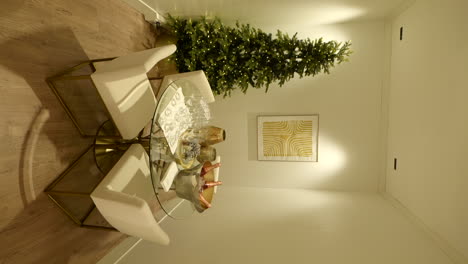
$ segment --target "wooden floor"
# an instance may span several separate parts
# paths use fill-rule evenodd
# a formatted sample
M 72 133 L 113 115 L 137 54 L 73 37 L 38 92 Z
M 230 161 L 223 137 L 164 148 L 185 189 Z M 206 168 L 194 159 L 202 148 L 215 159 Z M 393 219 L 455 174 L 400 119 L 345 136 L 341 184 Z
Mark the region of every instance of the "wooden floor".
M 152 28 L 139 13 L 119 0 L 1 0 L 0 6 L 0 263 L 94 263 L 125 237 L 120 233 L 97 230 L 83 229 L 76 226 L 44 195 L 43 190 L 55 178 L 92 142 L 88 139 L 82 139 L 46 83 L 45 78 L 88 59 L 111 57 L 119 56 L 126 53 L 154 47 L 156 38 Z

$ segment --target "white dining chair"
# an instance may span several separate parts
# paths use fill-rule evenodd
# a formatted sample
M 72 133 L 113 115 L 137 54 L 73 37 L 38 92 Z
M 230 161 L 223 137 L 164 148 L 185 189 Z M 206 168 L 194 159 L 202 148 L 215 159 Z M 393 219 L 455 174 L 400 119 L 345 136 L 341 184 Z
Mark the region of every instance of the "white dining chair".
M 150 204 L 156 201 L 150 174 L 149 158 L 143 147 L 139 144 L 133 144 L 129 148 L 91 194 L 91 197 L 100 213 L 114 228 L 123 233 L 149 241 L 164 245 L 169 244 L 169 237 L 162 229 L 153 215 Z
M 207 103 L 211 103 L 215 101 L 215 98 L 210 85 L 204 71 L 200 70 L 197 71 L 180 73 L 169 75 L 164 76 L 160 87 L 165 88 L 169 86 L 173 82 L 180 79 L 184 79 L 189 81 L 197 87 Z M 165 89 L 160 89 L 157 98 L 160 98 Z
M 147 76 L 147 72 L 151 70 L 157 62 L 165 58 L 175 52 L 176 46 L 172 44 L 164 46 L 133 53 L 119 57 L 113 60 L 100 63 L 95 72 L 91 74 L 91 78 L 109 113 L 118 131 L 123 139 L 134 139 L 152 119 L 157 103 L 151 84 Z

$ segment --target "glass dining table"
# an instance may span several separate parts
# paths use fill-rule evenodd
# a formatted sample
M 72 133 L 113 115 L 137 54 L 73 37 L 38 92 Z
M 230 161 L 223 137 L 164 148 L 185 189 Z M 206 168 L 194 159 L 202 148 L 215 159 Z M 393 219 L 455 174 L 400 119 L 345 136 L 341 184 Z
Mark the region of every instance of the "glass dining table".
M 188 217 L 197 211 L 201 212 L 205 209 L 201 206 L 198 195 L 202 190 L 203 179 L 199 176 L 203 165 L 198 160 L 199 150 L 196 145 L 190 143 L 190 140 L 198 129 L 207 126 L 211 118 L 211 114 L 208 105 L 196 85 L 188 80 L 180 79 L 168 84 L 159 100 L 152 119 L 149 141 L 149 150 L 151 179 L 154 192 L 161 208 L 167 216 L 176 219 L 182 219 Z

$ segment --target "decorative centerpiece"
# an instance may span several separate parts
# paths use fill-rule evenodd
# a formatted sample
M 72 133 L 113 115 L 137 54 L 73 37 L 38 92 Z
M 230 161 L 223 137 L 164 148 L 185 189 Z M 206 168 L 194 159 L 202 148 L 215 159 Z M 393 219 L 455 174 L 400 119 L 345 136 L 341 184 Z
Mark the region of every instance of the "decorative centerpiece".
M 222 183 L 217 180 L 219 172 L 219 162 L 214 162 L 218 159 L 216 148 L 212 145 L 225 141 L 226 133 L 224 129 L 209 125 L 211 113 L 204 97 L 200 92 L 198 88 L 182 80 L 178 80 L 171 83 L 164 93 L 156 110 L 156 120 L 152 127 L 150 156 L 154 164 L 161 167 L 163 172 L 158 176 L 159 184 L 167 192 L 173 189 L 178 197 L 189 201 L 198 212 L 202 212 L 210 207 L 216 187 Z M 170 168 L 164 169 L 165 164 L 171 164 Z M 159 164 L 163 160 L 163 165 Z
M 214 176 L 214 169 L 221 167 L 220 163 L 213 164 L 208 161 L 202 165 L 190 170 L 181 171 L 177 176 L 175 182 L 177 196 L 192 202 L 195 208 L 198 212 L 202 212 L 207 209 L 210 208 L 214 193 L 214 187 L 222 184 L 222 181 L 215 181 Z
M 188 129 L 181 135 L 180 139 L 179 146 L 176 152 L 176 158 L 183 169 L 188 169 L 195 165 L 194 161 L 196 160 L 200 163 L 207 161 L 211 161 L 215 160 L 217 152 L 213 145 L 224 141 L 226 137 L 226 133 L 224 129 L 212 126 L 206 126 L 199 128 L 192 128 Z
M 181 137 L 180 142 L 180 146 L 177 152 L 176 160 L 183 169 L 178 174 L 175 180 L 176 193 L 178 197 L 191 201 L 197 211 L 202 212 L 211 206 L 211 202 L 213 198 L 214 191 L 214 187 L 223 183 L 215 180 L 215 170 L 222 165 L 219 163 L 212 163 L 216 158 L 217 154 L 213 144 L 224 141 L 226 137 L 226 133 L 224 129 L 212 126 L 204 126 L 206 127 L 188 129 Z

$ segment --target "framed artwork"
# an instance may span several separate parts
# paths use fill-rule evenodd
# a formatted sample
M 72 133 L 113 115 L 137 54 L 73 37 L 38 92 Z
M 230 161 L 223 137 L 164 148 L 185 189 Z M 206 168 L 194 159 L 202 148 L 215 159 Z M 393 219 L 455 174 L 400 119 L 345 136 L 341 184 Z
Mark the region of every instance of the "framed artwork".
M 258 134 L 258 160 L 273 161 L 306 161 L 317 162 L 318 158 L 318 139 L 319 115 L 305 115 L 301 116 L 257 116 Z

